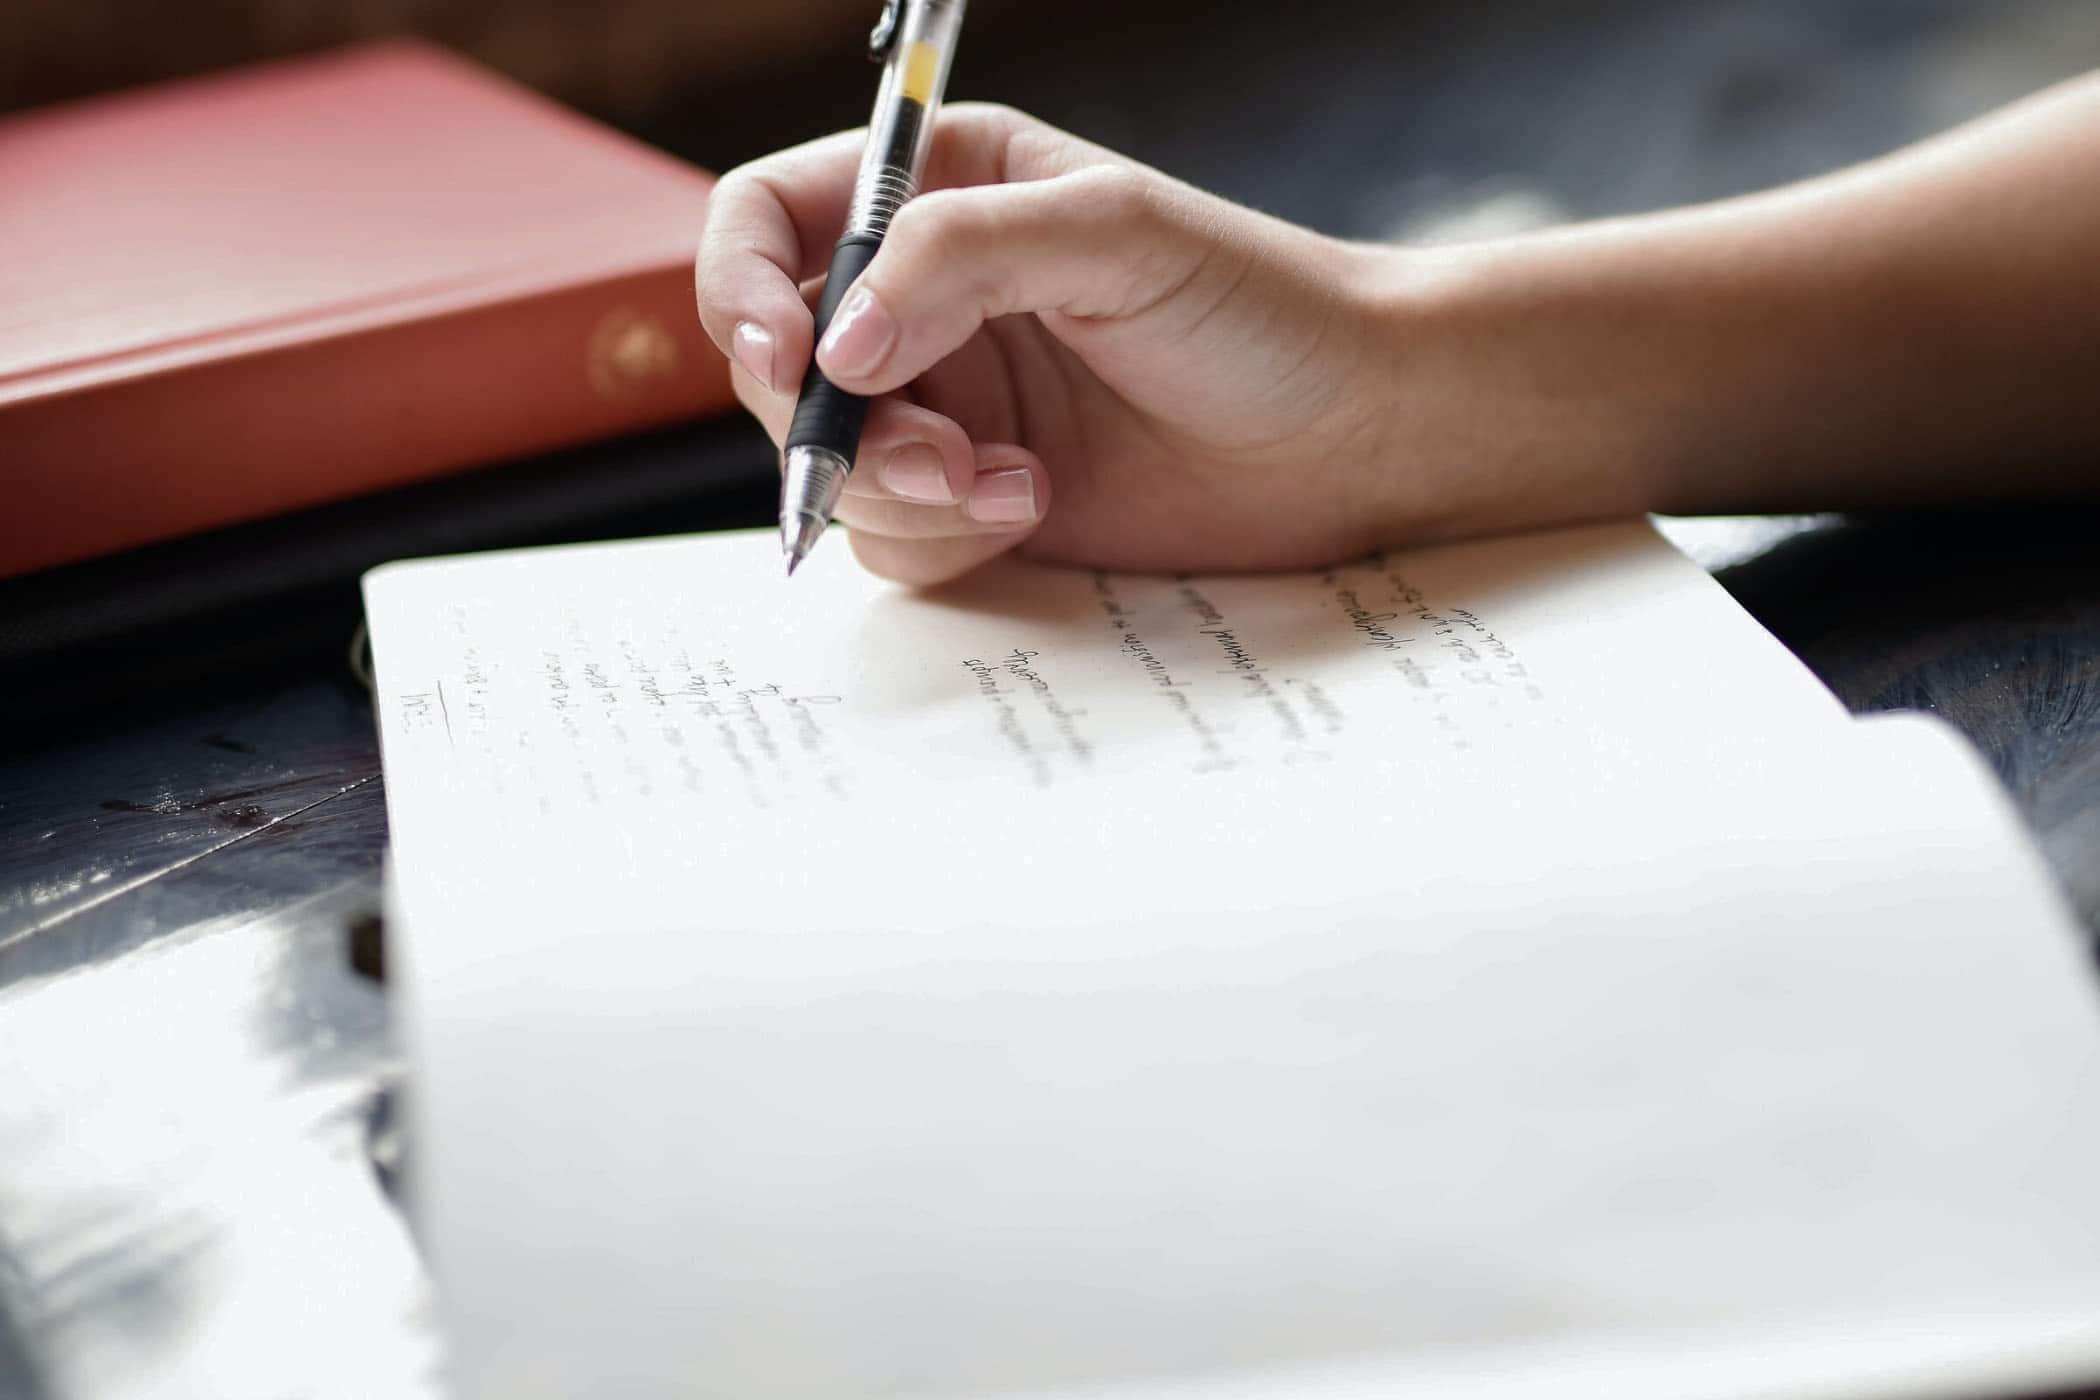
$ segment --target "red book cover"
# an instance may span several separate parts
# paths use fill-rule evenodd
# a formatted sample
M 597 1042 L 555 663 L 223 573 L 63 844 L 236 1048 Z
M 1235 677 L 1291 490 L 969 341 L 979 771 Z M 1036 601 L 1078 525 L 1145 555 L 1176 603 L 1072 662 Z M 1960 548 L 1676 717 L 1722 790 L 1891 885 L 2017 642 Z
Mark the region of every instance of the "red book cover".
M 0 577 L 721 409 L 732 403 L 725 365 L 697 325 L 690 258 L 713 177 L 419 43 L 394 42 L 35 112 L 0 124 Z

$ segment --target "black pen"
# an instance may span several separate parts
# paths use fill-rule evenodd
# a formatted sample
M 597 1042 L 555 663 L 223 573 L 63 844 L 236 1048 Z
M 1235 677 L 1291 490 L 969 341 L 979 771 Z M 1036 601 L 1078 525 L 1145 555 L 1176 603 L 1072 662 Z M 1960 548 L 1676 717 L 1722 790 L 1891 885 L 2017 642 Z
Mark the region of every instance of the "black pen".
M 816 318 L 816 338 L 819 343 L 846 291 L 872 261 L 897 210 L 916 193 L 962 21 L 966 0 L 888 0 L 870 40 L 870 57 L 884 65 L 864 156 L 857 174 L 844 233 L 835 247 Z M 779 519 L 789 575 L 806 558 L 830 520 L 859 446 L 868 401 L 836 388 L 811 359 L 783 447 L 783 485 Z

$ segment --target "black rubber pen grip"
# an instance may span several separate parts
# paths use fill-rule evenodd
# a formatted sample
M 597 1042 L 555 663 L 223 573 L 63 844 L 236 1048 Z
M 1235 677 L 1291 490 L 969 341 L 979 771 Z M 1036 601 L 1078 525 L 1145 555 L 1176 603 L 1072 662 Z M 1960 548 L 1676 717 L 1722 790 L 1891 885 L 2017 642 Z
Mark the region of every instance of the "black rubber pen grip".
M 812 446 L 835 450 L 850 466 L 856 454 L 867 409 L 867 400 L 837 388 L 818 369 L 813 356 L 802 385 L 783 447 Z M 846 292 L 873 259 L 880 246 L 878 238 L 866 234 L 848 236 L 836 245 L 817 313 L 815 327 L 817 342 L 821 340 Z

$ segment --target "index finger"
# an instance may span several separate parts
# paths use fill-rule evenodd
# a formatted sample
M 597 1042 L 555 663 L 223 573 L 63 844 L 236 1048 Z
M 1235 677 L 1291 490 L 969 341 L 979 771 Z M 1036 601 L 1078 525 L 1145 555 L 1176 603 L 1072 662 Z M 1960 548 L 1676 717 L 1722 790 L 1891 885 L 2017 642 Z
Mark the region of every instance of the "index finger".
M 712 192 L 696 258 L 695 281 L 700 318 L 710 340 L 774 392 L 786 392 L 798 382 L 812 351 L 813 321 L 798 285 L 822 271 L 845 222 L 867 133 L 857 130 L 835 134 L 749 163 L 727 174 Z M 1106 154 L 1018 112 L 994 105 L 966 103 L 949 108 L 938 118 L 923 183 L 927 189 L 1043 178 Z
M 797 284 L 824 256 L 843 224 L 864 137 L 861 132 L 841 132 L 742 166 L 723 177 L 711 194 L 696 257 L 695 284 L 700 319 L 711 340 L 774 392 L 784 392 L 807 361 L 814 328 Z

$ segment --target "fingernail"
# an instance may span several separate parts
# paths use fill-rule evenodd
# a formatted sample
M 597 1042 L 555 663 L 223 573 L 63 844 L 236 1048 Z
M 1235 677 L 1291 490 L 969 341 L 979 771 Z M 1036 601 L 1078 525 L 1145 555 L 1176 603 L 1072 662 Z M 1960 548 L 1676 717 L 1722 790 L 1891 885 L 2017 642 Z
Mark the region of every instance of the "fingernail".
M 767 388 L 773 388 L 774 340 L 770 333 L 761 326 L 748 321 L 737 323 L 732 336 L 732 346 L 734 357 L 740 366 Z
M 938 450 L 929 444 L 913 443 L 898 448 L 883 464 L 879 473 L 882 484 L 896 496 L 912 501 L 940 504 L 952 503 L 956 498 L 949 486 L 944 460 Z
M 849 291 L 833 317 L 820 348 L 827 371 L 836 376 L 855 378 L 867 376 L 880 367 L 897 338 L 898 328 L 888 312 L 869 290 L 856 286 Z
M 981 472 L 975 479 L 964 509 L 972 519 L 989 524 L 1014 524 L 1032 521 L 1036 516 L 1035 495 L 1031 471 L 1025 467 L 1007 467 Z

